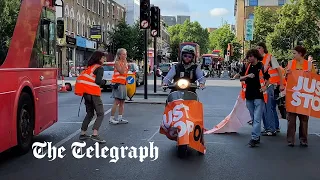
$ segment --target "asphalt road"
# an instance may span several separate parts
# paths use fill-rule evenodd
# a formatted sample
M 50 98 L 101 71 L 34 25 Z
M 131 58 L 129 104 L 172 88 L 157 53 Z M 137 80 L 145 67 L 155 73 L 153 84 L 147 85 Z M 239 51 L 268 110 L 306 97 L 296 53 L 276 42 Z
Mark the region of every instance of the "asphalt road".
M 139 159 L 129 158 L 119 159 L 117 163 L 110 163 L 110 157 L 104 158 L 87 158 L 77 159 L 72 156 L 71 144 L 78 141 L 78 132 L 85 114 L 84 104 L 80 112 L 80 117 L 77 116 L 80 98 L 71 93 L 59 94 L 59 122 L 54 125 L 35 138 L 35 142 L 50 142 L 66 147 L 66 157 L 52 161 L 47 158 L 37 160 L 31 152 L 21 157 L 15 157 L 10 151 L 0 154 L 0 180 L 9 180 L 27 179 L 34 180 L 69 180 L 73 179 L 82 180 L 90 179 L 95 180 L 121 180 L 152 179 L 159 180 L 192 179 L 211 180 L 255 180 L 284 179 L 297 180 L 302 179 L 306 180 L 319 179 L 320 145 L 320 137 L 316 134 L 320 132 L 320 121 L 311 118 L 309 125 L 309 148 L 296 147 L 292 148 L 286 146 L 286 121 L 281 119 L 281 133 L 276 137 L 262 137 L 260 148 L 248 148 L 247 144 L 250 138 L 250 126 L 243 127 L 239 133 L 219 135 L 206 135 L 205 139 L 207 148 L 207 155 L 201 156 L 192 151 L 189 158 L 183 160 L 176 157 L 176 151 L 175 142 L 169 140 L 158 132 L 164 106 L 160 105 L 140 104 L 127 104 L 125 108 L 125 116 L 131 123 L 120 125 L 109 125 L 108 121 L 112 100 L 109 92 L 103 92 L 103 99 L 106 115 L 100 131 L 101 136 L 108 142 L 102 146 L 110 147 L 115 146 L 119 147 L 124 146 L 133 147 L 148 146 L 150 141 L 159 148 L 159 156 L 157 160 L 151 162 L 151 158 L 146 158 L 144 162 L 139 162 Z M 239 82 L 226 80 L 210 80 L 206 89 L 198 92 L 200 99 L 204 105 L 205 126 L 209 129 L 220 122 L 232 109 L 239 91 Z M 94 146 L 92 141 L 87 140 L 87 146 Z

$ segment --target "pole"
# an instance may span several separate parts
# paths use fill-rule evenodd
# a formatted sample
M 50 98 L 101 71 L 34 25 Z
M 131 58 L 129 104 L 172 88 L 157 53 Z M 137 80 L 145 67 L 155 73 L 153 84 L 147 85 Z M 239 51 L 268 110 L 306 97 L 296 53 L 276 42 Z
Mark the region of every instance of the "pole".
M 154 93 L 158 92 L 157 91 L 157 78 L 156 74 L 157 66 L 157 37 L 154 37 L 154 64 L 153 62 L 154 66 Z
M 144 31 L 145 44 L 144 65 L 144 99 L 148 99 L 148 93 L 147 95 L 148 88 L 147 90 L 148 83 L 148 79 L 147 81 L 148 75 L 147 71 L 148 73 L 148 33 L 147 35 L 148 30 L 146 28 Z

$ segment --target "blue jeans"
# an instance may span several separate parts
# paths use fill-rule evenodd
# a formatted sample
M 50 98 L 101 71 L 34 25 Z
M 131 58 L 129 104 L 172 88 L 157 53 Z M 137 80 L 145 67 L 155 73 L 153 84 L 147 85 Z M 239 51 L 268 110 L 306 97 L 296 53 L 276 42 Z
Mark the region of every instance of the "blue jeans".
M 268 98 L 268 102 L 265 104 L 265 108 L 263 110 L 263 115 L 262 117 L 265 130 L 273 132 L 277 131 L 276 130 L 275 121 L 276 123 L 275 116 L 279 117 L 277 115 L 276 107 L 276 103 L 274 95 L 274 85 L 270 85 L 267 89 Z M 279 124 L 279 120 L 278 118 L 278 122 Z
M 261 122 L 263 110 L 265 108 L 265 104 L 263 100 L 264 99 L 257 99 L 253 100 L 246 100 L 246 105 L 249 111 L 251 118 L 253 121 L 253 126 L 252 135 L 251 135 L 253 140 L 258 140 L 261 134 Z

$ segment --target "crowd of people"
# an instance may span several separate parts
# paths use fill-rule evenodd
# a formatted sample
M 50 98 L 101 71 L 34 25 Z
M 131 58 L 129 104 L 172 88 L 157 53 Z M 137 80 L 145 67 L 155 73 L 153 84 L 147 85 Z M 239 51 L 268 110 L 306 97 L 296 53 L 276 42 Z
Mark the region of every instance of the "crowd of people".
M 258 43 L 257 48 L 249 50 L 246 55 L 246 61 L 242 67 L 239 74 L 242 85 L 242 92 L 241 92 L 243 99 L 246 99 L 246 105 L 250 113 L 252 126 L 253 126 L 251 138 L 248 145 L 254 147 L 260 143 L 260 136 L 276 136 L 279 131 L 280 133 L 279 119 L 277 111 L 277 105 L 276 101 L 280 92 L 285 91 L 287 75 L 294 70 L 302 70 L 316 73 L 316 70 L 311 61 L 305 60 L 306 50 L 304 47 L 300 46 L 295 47 L 293 51 L 294 59 L 289 62 L 286 68 L 282 68 L 275 57 L 270 54 L 267 49 L 265 43 Z M 299 133 L 300 145 L 304 147 L 308 147 L 308 124 L 309 116 L 304 115 L 291 112 L 287 112 L 288 125 L 287 132 L 287 145 L 292 147 L 295 145 L 296 117 L 299 117 L 300 122 Z M 261 132 L 261 122 L 263 122 L 264 130 Z M 304 65 L 309 63 L 309 66 Z

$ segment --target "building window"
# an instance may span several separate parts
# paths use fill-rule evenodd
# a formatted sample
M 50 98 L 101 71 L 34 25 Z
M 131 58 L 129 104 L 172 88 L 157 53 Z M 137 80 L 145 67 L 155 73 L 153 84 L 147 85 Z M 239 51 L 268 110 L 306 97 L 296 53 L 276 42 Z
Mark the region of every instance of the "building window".
M 104 18 L 105 12 L 104 11 L 105 7 L 105 3 L 104 0 L 102 0 L 101 14 Z
M 93 0 L 92 2 L 91 0 L 92 6 L 91 8 L 93 12 L 97 12 L 95 10 L 95 0 Z
M 90 4 L 91 0 L 87 0 L 87 9 L 90 10 L 90 6 L 91 2 Z
M 279 6 L 283 6 L 285 4 L 285 0 L 278 0 L 278 4 Z
M 120 19 L 121 18 L 120 15 L 120 7 L 117 7 L 117 18 Z
M 85 7 L 85 0 L 82 0 L 82 6 Z
M 77 0 L 77 4 L 81 4 L 80 3 L 79 1 L 81 0 Z
M 110 7 L 109 9 L 110 5 L 110 2 L 108 0 L 107 5 L 107 13 L 108 17 L 110 13 Z
M 115 17 L 114 13 L 115 7 L 114 9 L 114 4 L 112 4 L 112 9 L 111 13 L 113 18 Z
M 258 6 L 258 0 L 249 0 L 249 6 Z
M 100 2 L 101 4 L 100 0 L 99 0 L 97 9 L 98 11 L 99 16 L 100 14 Z
M 250 19 L 254 19 L 254 14 L 252 13 L 250 13 L 248 17 Z

